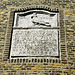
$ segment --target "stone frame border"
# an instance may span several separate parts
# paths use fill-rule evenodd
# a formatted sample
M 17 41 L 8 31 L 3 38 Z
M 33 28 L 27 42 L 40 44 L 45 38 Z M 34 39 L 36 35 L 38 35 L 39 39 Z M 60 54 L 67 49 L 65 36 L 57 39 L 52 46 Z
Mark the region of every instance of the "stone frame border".
M 35 61 L 40 62 L 38 61 L 43 62 L 41 61 L 46 62 L 44 61 L 48 62 L 57 63 L 61 63 L 66 64 L 67 62 L 67 58 L 66 45 L 65 39 L 66 35 L 64 34 L 66 34 L 65 27 L 65 21 L 64 17 L 65 13 L 64 15 L 64 10 L 60 10 L 56 8 L 52 8 L 48 6 L 25 6 L 27 7 L 22 8 L 24 7 L 20 8 L 15 8 L 15 7 L 10 9 L 10 13 L 9 22 L 9 26 L 6 28 L 8 28 L 6 32 L 7 32 L 6 36 L 5 45 L 5 49 L 3 53 L 3 61 L 11 60 L 8 62 L 15 63 L 15 61 L 18 62 L 16 61 L 21 62 L 22 61 L 23 62 L 27 61 L 25 62 L 29 61 L 28 62 L 30 61 L 35 62 L 33 61 L 37 62 Z M 8 59 L 10 50 L 11 37 L 12 33 L 13 19 L 15 10 L 16 11 L 22 11 L 30 9 L 35 9 L 36 8 L 43 9 L 51 11 L 57 11 L 55 12 L 59 11 L 59 27 L 60 25 L 59 32 L 59 44 L 60 50 L 60 54 L 59 58 L 51 59 L 53 58 L 47 59 L 22 59 L 24 60 L 20 59 L 10 59 L 12 60 Z

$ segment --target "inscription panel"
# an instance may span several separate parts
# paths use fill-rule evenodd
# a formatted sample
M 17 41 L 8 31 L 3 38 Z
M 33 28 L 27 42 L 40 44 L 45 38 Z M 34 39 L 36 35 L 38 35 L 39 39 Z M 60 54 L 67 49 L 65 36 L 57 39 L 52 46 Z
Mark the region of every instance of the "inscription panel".
M 13 28 L 12 39 L 11 45 L 10 58 L 14 57 L 18 56 L 16 57 L 22 57 L 20 56 L 27 57 L 52 57 L 59 56 L 58 48 L 59 46 L 58 41 L 59 43 L 58 36 L 59 38 L 58 34 L 58 30 L 57 28 L 53 28 L 53 27 L 57 27 L 57 21 L 58 21 L 57 17 L 58 13 L 54 13 L 46 11 L 34 10 L 36 11 L 21 12 L 15 13 L 15 19 Z
M 12 41 L 11 52 L 12 50 L 11 55 L 12 56 L 58 56 L 58 38 L 57 34 L 58 36 L 58 31 L 57 30 L 43 29 L 29 29 L 27 30 L 14 30 L 13 32 Z

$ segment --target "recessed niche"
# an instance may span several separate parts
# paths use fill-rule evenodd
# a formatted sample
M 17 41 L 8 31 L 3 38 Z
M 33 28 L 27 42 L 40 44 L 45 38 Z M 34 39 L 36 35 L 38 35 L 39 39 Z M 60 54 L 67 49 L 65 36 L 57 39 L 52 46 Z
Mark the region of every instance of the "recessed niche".
M 52 58 L 50 57 L 55 58 L 59 56 L 59 27 L 58 23 L 59 21 L 58 19 L 59 13 L 55 12 L 51 12 L 46 10 L 28 10 L 30 11 L 20 12 L 15 12 L 14 19 L 14 23 L 13 27 L 12 38 L 10 52 L 10 58 Z

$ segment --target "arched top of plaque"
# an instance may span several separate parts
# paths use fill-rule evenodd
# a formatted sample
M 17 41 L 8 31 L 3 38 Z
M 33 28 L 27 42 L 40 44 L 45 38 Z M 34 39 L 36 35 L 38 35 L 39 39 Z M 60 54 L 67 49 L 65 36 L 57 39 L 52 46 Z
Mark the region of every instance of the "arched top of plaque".
M 15 18 L 14 22 L 14 26 L 12 27 L 16 27 L 20 28 L 18 27 L 22 28 L 33 27 L 57 27 L 58 25 L 58 13 L 56 12 L 52 12 L 45 10 L 36 9 L 34 10 L 29 10 L 24 12 L 23 10 L 23 12 L 17 11 L 19 12 L 15 12 L 15 15 L 14 20 Z

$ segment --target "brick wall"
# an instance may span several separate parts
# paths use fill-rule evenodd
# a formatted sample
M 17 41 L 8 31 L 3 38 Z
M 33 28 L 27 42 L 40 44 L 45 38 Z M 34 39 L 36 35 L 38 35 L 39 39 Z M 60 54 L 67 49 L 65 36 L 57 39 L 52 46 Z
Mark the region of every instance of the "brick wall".
M 0 0 L 0 75 L 75 75 L 75 1 L 73 0 Z M 33 59 L 27 60 L 29 59 L 22 59 L 24 60 L 20 59 L 15 60 L 11 59 L 13 60 L 8 59 L 10 43 L 11 34 L 13 19 L 13 12 L 16 11 L 20 11 L 28 9 L 30 9 L 31 8 L 40 8 L 47 9 L 51 11 L 58 10 L 61 15 L 60 16 L 60 42 L 61 40 L 60 45 L 61 51 L 60 49 L 61 55 L 61 56 L 59 60 L 55 59 L 57 60 L 49 59 L 50 60 L 44 59 Z

